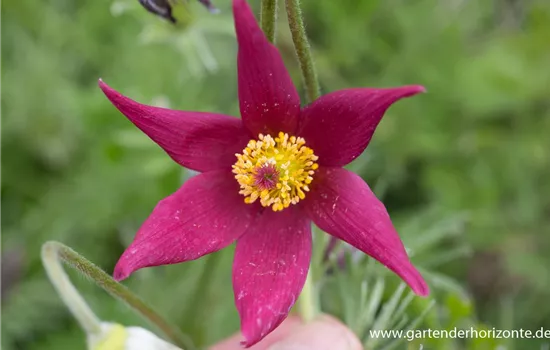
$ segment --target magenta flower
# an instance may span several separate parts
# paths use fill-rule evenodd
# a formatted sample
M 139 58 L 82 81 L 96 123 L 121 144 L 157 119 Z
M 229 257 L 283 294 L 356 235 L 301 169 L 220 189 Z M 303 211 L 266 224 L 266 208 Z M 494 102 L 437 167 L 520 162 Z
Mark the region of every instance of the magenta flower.
M 426 296 L 430 289 L 412 264 L 384 206 L 360 177 L 342 167 L 360 155 L 367 146 L 386 109 L 398 100 L 424 91 L 422 85 L 383 89 L 361 88 L 332 92 L 301 109 L 299 96 L 276 48 L 265 38 L 245 0 L 233 0 L 233 6 L 238 44 L 238 82 L 241 119 L 219 114 L 171 110 L 140 104 L 120 94 L 100 80 L 99 85 L 111 102 L 132 122 L 160 146 L 179 164 L 201 173 L 186 182 L 172 195 L 159 202 L 115 267 L 114 278 L 121 281 L 140 268 L 189 261 L 219 250 L 237 241 L 233 269 L 233 285 L 236 306 L 240 315 L 245 347 L 252 346 L 276 328 L 287 316 L 299 295 L 306 279 L 311 256 L 311 223 L 373 257 L 400 276 L 419 295 Z

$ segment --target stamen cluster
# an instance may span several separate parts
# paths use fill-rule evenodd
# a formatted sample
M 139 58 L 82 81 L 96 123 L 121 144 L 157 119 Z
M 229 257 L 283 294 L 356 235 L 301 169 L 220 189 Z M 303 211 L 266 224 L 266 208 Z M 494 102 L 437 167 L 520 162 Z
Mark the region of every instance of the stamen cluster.
M 269 135 L 259 134 L 259 140 L 251 140 L 241 154 L 236 154 L 238 160 L 233 166 L 233 172 L 241 188 L 239 194 L 245 195 L 245 203 L 253 203 L 259 198 L 262 206 L 271 207 L 273 211 L 280 211 L 292 204 L 296 204 L 305 198 L 305 192 L 310 191 L 308 186 L 313 180 L 313 176 L 319 164 L 315 163 L 318 159 L 311 148 L 305 146 L 305 140 L 300 137 L 290 136 L 286 133 L 280 132 L 276 138 Z

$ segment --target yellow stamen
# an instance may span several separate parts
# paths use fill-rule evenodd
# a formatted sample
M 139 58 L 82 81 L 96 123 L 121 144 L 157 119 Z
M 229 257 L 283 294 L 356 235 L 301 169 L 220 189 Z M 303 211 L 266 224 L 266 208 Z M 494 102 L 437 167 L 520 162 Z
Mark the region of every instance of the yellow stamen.
M 233 172 L 241 188 L 239 194 L 245 195 L 244 203 L 253 203 L 259 198 L 262 206 L 271 208 L 275 211 L 280 211 L 304 199 L 309 189 L 309 185 L 313 180 L 313 176 L 319 165 L 314 162 L 318 160 L 312 149 L 305 146 L 305 140 L 300 137 L 290 136 L 286 133 L 280 132 L 276 138 L 266 135 L 259 134 L 259 140 L 251 140 L 241 154 L 236 154 L 238 160 L 233 166 Z

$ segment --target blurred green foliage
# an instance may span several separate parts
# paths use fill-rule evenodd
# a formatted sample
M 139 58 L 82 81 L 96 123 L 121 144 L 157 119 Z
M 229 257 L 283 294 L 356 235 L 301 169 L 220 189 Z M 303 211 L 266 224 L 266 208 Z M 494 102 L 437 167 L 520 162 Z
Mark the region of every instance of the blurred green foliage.
M 399 280 L 363 258 L 348 254 L 348 269 L 320 275 L 322 308 L 341 317 L 372 347 L 366 330 L 375 327 L 405 327 L 428 310 L 417 327 L 445 329 L 452 327 L 550 329 L 550 171 L 550 101 L 547 94 L 550 83 L 550 3 L 546 0 L 366 0 L 302 1 L 322 86 L 325 92 L 348 87 L 423 84 L 429 93 L 400 102 L 389 110 L 366 153 L 350 166 L 366 179 L 385 202 L 416 264 L 421 268 L 433 290 L 433 299 L 412 298 L 398 286 Z M 2 209 L 2 349 L 84 349 L 84 337 L 49 284 L 39 261 L 40 244 L 53 239 L 66 243 L 109 272 L 139 226 L 159 199 L 173 192 L 188 175 L 114 109 L 95 85 L 99 76 L 120 91 L 140 101 L 189 110 L 211 111 L 238 115 L 235 60 L 236 51 L 229 0 L 217 0 L 221 15 L 212 16 L 197 4 L 191 4 L 183 22 L 176 28 L 141 9 L 136 1 L 3 0 L 2 5 Z M 198 346 L 208 345 L 238 330 L 238 319 L 230 289 L 232 248 L 191 263 L 140 271 L 125 283 L 191 335 Z M 82 279 L 72 277 L 102 319 L 144 325 L 131 311 Z M 423 349 L 494 349 L 497 344 L 510 349 L 534 348 L 541 340 L 472 341 L 428 340 Z M 295 81 L 299 84 L 299 73 L 285 19 L 280 17 L 278 44 Z

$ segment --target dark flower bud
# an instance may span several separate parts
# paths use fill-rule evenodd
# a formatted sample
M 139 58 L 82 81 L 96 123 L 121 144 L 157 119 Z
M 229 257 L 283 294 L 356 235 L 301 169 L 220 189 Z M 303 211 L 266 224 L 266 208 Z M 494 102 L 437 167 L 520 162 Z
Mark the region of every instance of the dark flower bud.
M 176 19 L 172 16 L 172 8 L 174 4 L 175 0 L 139 0 L 140 4 L 147 10 L 150 12 L 168 20 L 173 23 L 176 23 Z M 212 13 L 218 12 L 218 9 L 212 4 L 210 0 L 198 0 Z
M 210 0 L 199 0 L 199 2 L 205 6 L 209 11 L 209 12 L 214 13 L 218 13 L 219 11 L 212 3 Z
M 168 0 L 139 0 L 140 4 L 146 9 L 150 12 L 168 20 L 173 23 L 177 23 L 175 19 L 172 15 L 172 6 Z

